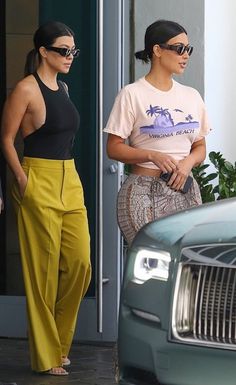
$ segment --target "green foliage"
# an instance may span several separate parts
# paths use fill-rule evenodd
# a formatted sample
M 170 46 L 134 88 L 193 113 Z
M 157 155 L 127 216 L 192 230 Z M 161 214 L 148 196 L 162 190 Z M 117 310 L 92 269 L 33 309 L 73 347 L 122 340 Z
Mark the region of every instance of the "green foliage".
M 209 158 L 211 162 L 214 166 L 216 170 L 216 172 L 208 174 L 207 175 L 206 170 L 211 164 L 203 164 L 194 168 L 193 170 L 193 174 L 199 185 L 202 197 L 203 203 L 218 200 L 232 197 L 236 196 L 236 161 L 234 165 L 225 159 L 221 153 L 213 151 L 209 153 Z M 210 182 L 216 179 L 215 183 L 211 184 Z
M 131 172 L 131 164 L 124 164 L 124 173 L 125 175 L 129 175 Z

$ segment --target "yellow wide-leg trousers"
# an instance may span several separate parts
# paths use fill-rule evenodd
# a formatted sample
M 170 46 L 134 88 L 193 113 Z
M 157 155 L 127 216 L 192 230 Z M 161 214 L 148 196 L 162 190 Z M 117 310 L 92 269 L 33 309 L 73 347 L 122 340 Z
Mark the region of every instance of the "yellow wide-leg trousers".
M 18 185 L 14 183 L 12 192 L 17 216 L 19 239 L 27 303 L 28 323 L 28 330 L 32 370 L 45 371 L 61 365 L 61 357 L 69 354 L 75 328 L 80 303 L 88 288 L 91 276 L 90 255 L 90 241 L 86 209 L 84 204 L 83 189 L 73 160 L 50 160 L 27 157 L 23 159 L 22 166 L 28 177 L 28 181 L 23 198 L 19 195 Z

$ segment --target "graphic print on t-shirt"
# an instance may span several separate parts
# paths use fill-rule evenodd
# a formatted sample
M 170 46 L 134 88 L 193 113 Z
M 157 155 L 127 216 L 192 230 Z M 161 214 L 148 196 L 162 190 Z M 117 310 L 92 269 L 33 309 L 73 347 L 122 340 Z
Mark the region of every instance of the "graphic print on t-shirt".
M 144 126 L 140 127 L 140 133 L 143 134 L 155 135 L 155 137 L 162 136 L 171 136 L 175 133 L 176 135 L 180 135 L 185 134 L 194 133 L 195 129 L 199 128 L 199 122 L 195 120 L 191 114 L 186 114 L 181 110 L 177 108 L 172 110 L 158 106 L 154 106 L 150 105 L 150 108 L 146 112 L 147 115 L 154 116 L 154 123 L 148 126 Z

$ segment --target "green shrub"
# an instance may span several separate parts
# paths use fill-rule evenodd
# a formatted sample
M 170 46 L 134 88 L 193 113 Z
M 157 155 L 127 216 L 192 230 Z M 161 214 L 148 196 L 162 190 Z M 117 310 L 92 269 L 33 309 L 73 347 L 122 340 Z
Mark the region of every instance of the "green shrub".
M 193 174 L 199 185 L 202 197 L 203 203 L 232 197 L 236 196 L 236 161 L 233 166 L 233 164 L 226 160 L 220 152 L 216 152 L 212 151 L 209 155 L 210 162 L 215 166 L 216 172 L 208 174 L 207 175 L 206 170 L 211 164 L 203 164 L 198 166 L 193 169 Z M 215 179 L 215 183 L 209 183 Z

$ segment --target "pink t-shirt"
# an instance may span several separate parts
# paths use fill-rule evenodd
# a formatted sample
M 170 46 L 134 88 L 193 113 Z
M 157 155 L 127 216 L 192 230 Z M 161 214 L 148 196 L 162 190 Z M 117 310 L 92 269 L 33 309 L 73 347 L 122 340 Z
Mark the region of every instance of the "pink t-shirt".
M 204 103 L 198 91 L 193 88 L 181 84 L 173 80 L 173 87 L 168 91 L 160 91 L 149 83 L 143 77 L 135 82 L 124 87 L 117 96 L 104 131 L 118 136 L 124 139 L 128 139 L 130 146 L 136 148 L 154 150 L 169 154 L 178 161 L 189 155 L 193 143 L 201 139 L 209 133 L 210 129 L 206 111 Z M 156 169 L 158 167 L 150 161 L 139 165 L 144 167 Z

